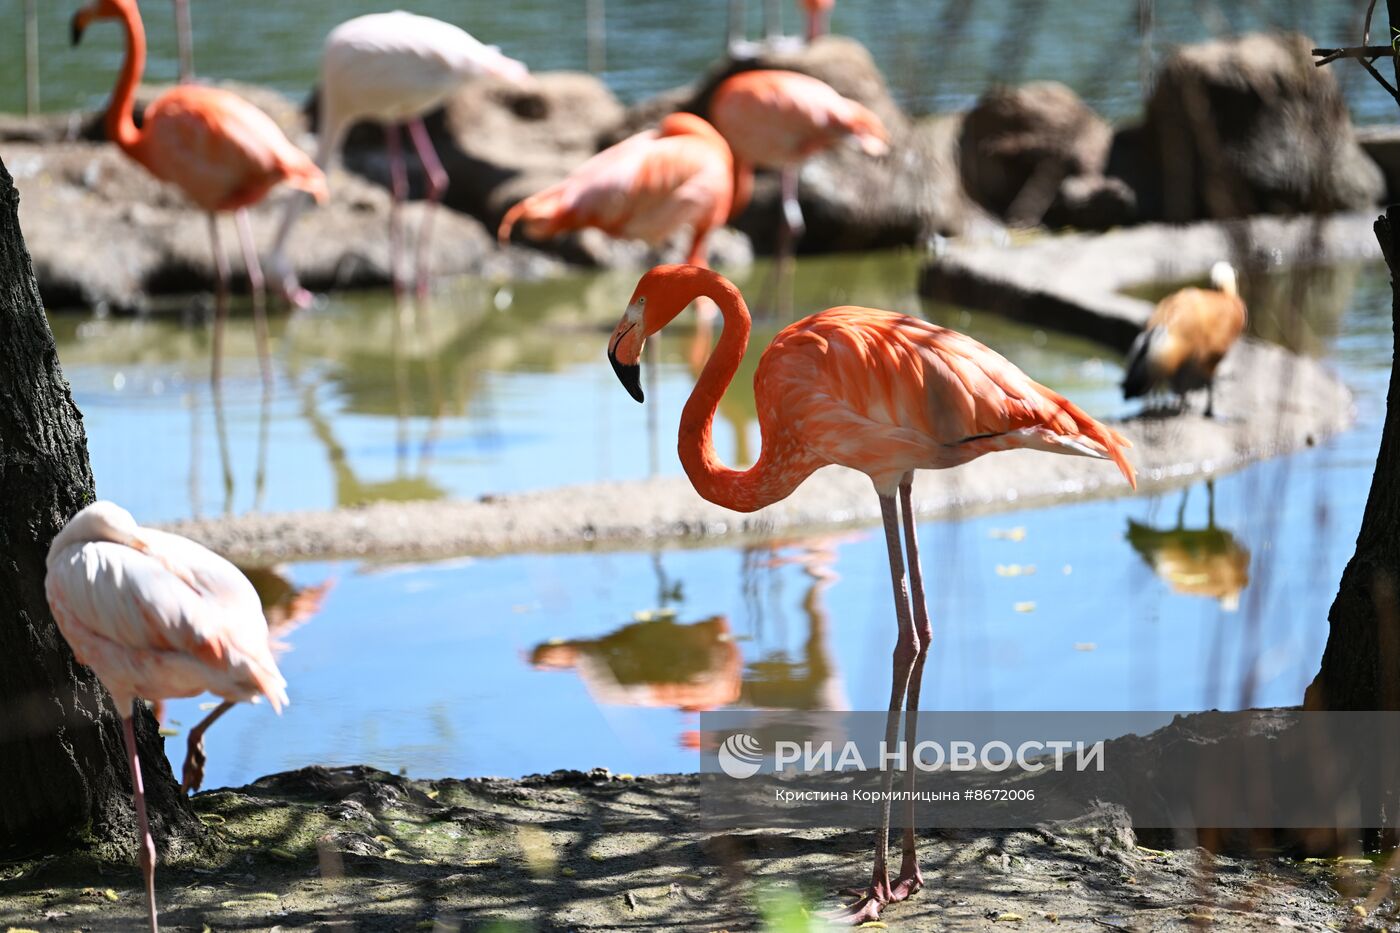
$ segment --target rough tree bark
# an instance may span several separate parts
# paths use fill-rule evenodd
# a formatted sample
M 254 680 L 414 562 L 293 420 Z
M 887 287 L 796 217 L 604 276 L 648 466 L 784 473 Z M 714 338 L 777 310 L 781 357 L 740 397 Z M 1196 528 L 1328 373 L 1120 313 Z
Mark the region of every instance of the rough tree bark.
M 49 613 L 44 591 L 45 559 L 50 540 L 72 514 L 95 498 L 82 421 L 59 367 L 55 343 L 44 314 L 18 219 L 18 195 L 4 164 L 0 164 L 0 425 L 0 856 L 14 856 L 87 843 L 116 858 L 134 853 L 134 819 L 121 728 L 109 697 L 88 669 L 77 663 Z M 153 718 L 143 711 L 137 728 L 148 799 L 160 836 L 185 835 L 198 828 L 171 774 Z
M 1319 672 L 1305 694 L 1305 708 L 1339 710 L 1400 709 L 1400 442 L 1400 360 L 1393 356 L 1382 440 L 1354 554 L 1345 569 L 1329 617 L 1329 636 Z M 1397 280 L 1396 234 L 1400 232 L 1400 205 L 1390 205 L 1374 226 L 1391 275 L 1393 340 L 1400 336 L 1400 284 Z M 1400 25 L 1400 0 L 1387 0 L 1387 37 L 1394 38 Z M 1400 82 L 1400 56 L 1391 56 L 1396 79 Z

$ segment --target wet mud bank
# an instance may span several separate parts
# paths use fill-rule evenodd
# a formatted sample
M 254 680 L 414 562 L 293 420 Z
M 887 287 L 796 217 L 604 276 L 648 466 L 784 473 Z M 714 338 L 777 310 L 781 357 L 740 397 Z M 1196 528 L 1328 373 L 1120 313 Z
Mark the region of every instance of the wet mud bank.
M 244 788 L 207 791 L 192 804 L 209 832 L 201 851 L 163 860 L 157 875 L 163 929 L 400 930 L 548 929 L 733 930 L 818 928 L 817 913 L 840 905 L 838 891 L 868 876 L 872 832 L 826 829 L 699 832 L 699 778 L 690 774 L 635 777 L 598 770 L 509 779 L 412 780 L 357 765 L 333 769 L 315 767 L 266 777 Z M 1366 859 L 1308 860 L 1214 856 L 1199 848 L 1166 851 L 1142 846 L 1122 808 L 1102 804 L 1074 820 L 1005 832 L 935 831 L 920 833 L 926 888 L 886 914 L 889 927 L 908 930 L 969 929 L 1162 930 L 1204 925 L 1227 930 L 1384 928 L 1389 907 L 1365 904 L 1379 873 Z M 78 856 L 12 864 L 0 882 L 0 924 L 39 929 L 141 929 L 144 896 L 135 862 L 115 864 Z

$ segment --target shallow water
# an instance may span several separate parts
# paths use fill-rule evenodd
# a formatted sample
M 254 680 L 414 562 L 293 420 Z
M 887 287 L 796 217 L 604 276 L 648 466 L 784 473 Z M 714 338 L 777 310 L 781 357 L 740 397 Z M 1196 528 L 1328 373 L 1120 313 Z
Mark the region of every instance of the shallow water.
M 263 395 L 249 317 L 231 318 L 223 392 L 215 398 L 208 379 L 209 328 L 196 318 L 94 319 L 63 314 L 52 316 L 62 363 L 86 422 L 99 495 L 122 502 L 145 522 L 242 512 L 330 508 L 373 500 L 454 497 L 680 472 L 673 431 L 693 380 L 687 361 L 695 335 L 689 313 L 665 332 L 657 388 L 646 408 L 631 400 L 603 360 L 608 336 L 626 306 L 638 274 L 628 272 L 506 286 L 466 281 L 447 287 L 419 314 L 382 293 L 337 295 L 314 314 L 275 319 L 273 333 L 275 384 L 270 397 Z M 790 307 L 806 312 L 848 301 L 925 314 L 1015 355 L 1022 368 L 1101 412 L 1113 407 L 1116 364 L 1100 362 L 1098 348 L 986 315 L 923 304 L 913 291 L 919 260 L 912 252 L 804 260 L 796 274 Z M 759 449 L 751 386 L 754 352 L 726 397 L 716 441 L 725 458 L 745 462 Z M 764 313 L 758 320 L 753 343 L 761 347 L 794 313 L 773 310 L 771 266 L 762 263 L 735 279 Z M 648 415 L 666 430 L 651 443 Z
M 600 765 L 633 773 L 694 770 L 697 709 L 727 704 L 787 708 L 882 708 L 887 696 L 893 629 L 884 543 L 868 532 L 742 549 L 724 547 L 651 553 L 530 555 L 390 567 L 345 562 L 276 568 L 294 589 L 331 584 L 318 615 L 290 637 L 295 649 L 284 661 L 295 704 L 275 723 L 265 708 L 239 707 L 211 732 L 209 786 L 244 782 L 268 771 L 307 764 L 365 762 L 418 775 L 515 774 Z M 1353 267 L 1309 278 L 1306 295 L 1279 277 L 1251 289 L 1256 328 L 1327 353 L 1356 391 L 1357 427 L 1312 449 L 1169 494 L 925 524 L 920 530 L 936 637 L 923 691 L 925 709 L 1191 709 L 1296 703 L 1317 668 L 1326 633 L 1326 612 L 1355 536 L 1373 468 L 1390 358 L 1388 289 L 1381 269 Z M 597 383 L 535 376 L 622 397 L 625 407 L 607 409 L 613 464 L 633 464 L 643 446 L 642 423 L 597 357 L 598 332 L 588 331 L 578 377 L 601 370 Z M 1116 369 L 1066 349 L 1060 364 L 1050 349 L 1029 355 L 1081 385 L 1072 391 L 1106 414 L 1126 408 L 1110 391 Z M 1007 325 L 977 314 L 957 323 L 986 340 Z M 678 360 L 663 383 L 663 397 L 678 405 L 686 370 Z M 200 715 L 197 700 L 172 704 L 172 718 L 186 728 Z M 1036 336 L 1022 330 L 1014 353 L 1023 363 Z M 1275 307 L 1307 311 L 1288 317 L 1269 311 L 1268 291 Z M 851 262 L 899 262 L 885 256 Z M 674 408 L 662 420 L 673 431 Z
M 1031 0 L 1007 4 L 961 0 L 840 0 L 833 15 L 833 31 L 855 37 L 870 47 L 901 103 L 916 113 L 941 112 L 964 108 L 990 83 L 1050 79 L 1066 82 L 1110 118 L 1119 119 L 1137 114 L 1141 101 L 1138 4 L 1100 0 Z M 352 16 L 394 7 L 374 0 L 324 2 L 257 0 L 221 4 L 192 0 L 197 69 L 203 75 L 269 84 L 301 99 L 315 79 L 322 38 L 334 25 Z M 665 0 L 630 0 L 607 4 L 604 80 L 625 100 L 634 100 L 688 82 L 722 52 L 728 5 L 722 0 L 692 5 Z M 1322 45 L 1359 44 L 1363 0 L 1287 0 L 1270 3 L 1176 2 L 1156 3 L 1150 55 L 1158 59 L 1176 45 L 1212 35 L 1266 28 L 1302 30 Z M 584 69 L 587 63 L 583 1 L 525 0 L 508 4 L 464 4 L 450 0 L 416 0 L 409 9 L 456 23 L 539 70 Z M 68 48 L 68 21 L 78 0 L 40 3 L 41 77 L 45 110 L 102 106 L 122 54 L 118 29 L 105 23 L 92 27 L 79 49 Z M 142 7 L 151 42 L 150 79 L 171 80 L 176 74 L 173 17 L 169 0 L 143 0 Z M 1395 122 L 1394 101 L 1358 67 L 1334 67 L 1360 122 Z M 0 112 L 23 108 L 23 30 L 12 25 L 0 39 Z M 799 20 L 793 0 L 779 0 L 785 25 L 793 32 Z M 759 0 L 747 3 L 751 35 L 758 35 Z M 20 0 L 5 5 L 17 24 Z

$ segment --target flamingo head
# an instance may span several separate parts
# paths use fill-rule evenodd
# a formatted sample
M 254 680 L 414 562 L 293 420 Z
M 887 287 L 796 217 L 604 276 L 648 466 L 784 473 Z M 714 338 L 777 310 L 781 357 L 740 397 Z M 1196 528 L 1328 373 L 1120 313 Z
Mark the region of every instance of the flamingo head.
M 79 511 L 54 538 L 49 551 L 48 559 L 51 563 L 59 554 L 71 547 L 94 542 L 108 542 L 120 544 L 144 551 L 146 547 L 140 535 L 140 527 L 128 511 L 109 501 L 98 501 Z
M 125 19 L 134 12 L 135 0 L 94 0 L 78 10 L 72 18 L 70 26 L 72 46 L 78 45 L 88 25 L 94 20 L 107 19 Z
M 1238 294 L 1237 277 L 1235 269 L 1229 262 L 1219 261 L 1212 266 L 1210 273 L 1210 280 L 1213 287 L 1218 290 L 1230 295 Z
M 712 290 L 713 281 L 720 278 L 717 274 L 698 266 L 678 264 L 656 266 L 645 274 L 639 282 L 623 316 L 609 341 L 608 357 L 619 379 L 632 397 L 639 402 L 645 401 L 640 381 L 640 361 L 646 338 L 656 333 L 669 323 L 694 299 Z

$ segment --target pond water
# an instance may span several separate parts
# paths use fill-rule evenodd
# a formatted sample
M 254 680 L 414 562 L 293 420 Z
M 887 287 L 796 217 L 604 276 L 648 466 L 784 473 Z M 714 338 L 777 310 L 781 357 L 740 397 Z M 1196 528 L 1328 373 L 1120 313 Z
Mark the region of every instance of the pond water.
M 1020 0 L 1011 4 L 961 0 L 839 0 L 833 15 L 833 31 L 858 38 L 872 50 L 900 102 L 917 114 L 966 108 L 989 83 L 1051 78 L 1071 85 L 1091 104 L 1115 120 L 1132 116 L 1141 108 L 1138 4 L 1103 0 Z M 268 84 L 301 98 L 314 80 L 323 36 L 350 16 L 394 8 L 376 0 L 322 2 L 259 0 L 225 3 L 191 0 L 197 69 L 204 75 Z M 687 82 L 722 53 L 728 2 L 676 3 L 671 0 L 630 0 L 606 4 L 606 61 L 601 76 L 624 100 L 632 101 Z M 1267 28 L 1300 30 L 1324 45 L 1359 44 L 1365 0 L 1285 0 L 1268 3 L 1179 2 L 1155 3 L 1151 54 L 1158 59 L 1174 45 L 1221 34 Z M 587 65 L 585 1 L 525 0 L 507 4 L 463 4 L 454 0 L 416 0 L 409 9 L 456 23 L 539 70 L 582 69 Z M 116 27 L 93 28 L 78 50 L 68 47 L 68 21 L 79 0 L 39 2 L 43 107 L 52 110 L 102 106 L 120 61 L 121 45 Z M 153 80 L 172 80 L 177 71 L 170 0 L 143 0 L 142 7 L 151 43 L 149 73 Z M 1395 102 L 1358 67 L 1335 67 L 1358 121 L 1395 122 Z M 14 26 L 0 35 L 0 111 L 19 111 L 24 105 L 23 30 Z M 795 32 L 799 19 L 793 0 L 778 0 L 786 27 Z M 761 0 L 748 0 L 749 34 L 757 36 Z M 9 0 L 3 7 L 17 25 L 22 0 Z
M 598 765 L 632 773 L 694 770 L 697 710 L 719 706 L 878 709 L 886 702 L 893 631 L 883 541 L 868 532 L 750 547 L 601 554 L 526 555 L 403 566 L 334 562 L 259 569 L 257 582 L 278 609 L 319 604 L 319 613 L 289 637 L 295 649 L 283 660 L 295 703 L 278 721 L 265 707 L 237 707 L 210 733 L 208 786 L 242 783 L 266 772 L 308 764 L 364 762 L 417 775 L 517 774 Z M 1387 282 L 1381 269 L 1363 267 L 1248 282 L 1255 330 L 1329 357 L 1356 391 L 1357 427 L 1317 447 L 1175 493 L 925 524 L 920 530 L 936 635 L 924 692 L 925 709 L 1189 709 L 1297 702 L 1319 664 L 1330 600 L 1354 539 L 1374 463 L 1391 352 Z M 629 273 L 515 287 L 507 299 L 487 284 L 443 294 L 420 325 L 406 319 L 394 354 L 392 301 L 380 295 L 337 300 L 313 316 L 279 324 L 262 508 L 318 507 L 370 498 L 449 495 L 647 474 L 646 408 L 629 401 L 600 352 L 635 278 Z M 131 505 L 143 521 L 219 511 L 223 503 L 202 326 L 171 321 L 99 321 L 56 316 L 61 358 L 87 420 L 100 493 Z M 1117 362 L 1092 345 L 1051 338 L 992 316 L 921 305 L 909 291 L 916 259 L 898 254 L 801 261 L 798 267 L 795 308 L 851 301 L 921 311 L 998 346 L 1034 375 L 1106 416 L 1131 410 L 1116 397 Z M 236 319 L 226 403 L 236 512 L 253 507 L 260 404 L 247 322 Z M 685 332 L 668 338 L 660 378 L 661 471 L 676 471 L 670 440 L 689 381 Z M 736 434 L 753 438 L 751 402 L 735 391 L 720 436 L 725 456 L 736 456 Z M 172 726 L 186 729 L 201 716 L 198 699 L 172 704 Z M 744 288 L 759 295 L 768 269 L 757 265 Z

